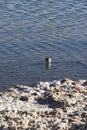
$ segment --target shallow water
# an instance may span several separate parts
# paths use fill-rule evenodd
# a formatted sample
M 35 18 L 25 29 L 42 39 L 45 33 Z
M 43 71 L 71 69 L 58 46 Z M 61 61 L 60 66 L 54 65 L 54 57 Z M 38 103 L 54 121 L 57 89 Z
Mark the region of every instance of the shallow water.
M 61 0 L 63 1 L 57 0 L 45 0 L 47 1 L 41 0 L 42 1 L 36 0 L 14 0 L 16 1 L 8 0 L 1 0 L 0 5 L 0 90 L 3 90 L 9 87 L 14 86 L 17 84 L 21 84 L 28 85 L 33 83 L 37 81 L 47 81 L 51 80 L 60 79 L 64 77 L 70 78 L 75 80 L 80 79 L 87 79 L 87 42 L 87 0 Z M 50 70 L 46 70 L 45 59 L 49 55 L 52 59 L 52 64 Z

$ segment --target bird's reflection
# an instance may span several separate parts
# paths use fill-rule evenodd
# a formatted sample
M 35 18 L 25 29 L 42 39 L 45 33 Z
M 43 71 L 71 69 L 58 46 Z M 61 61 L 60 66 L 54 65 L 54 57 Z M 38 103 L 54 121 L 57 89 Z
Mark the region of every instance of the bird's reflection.
M 45 67 L 47 70 L 51 69 L 51 63 L 47 63 L 46 62 Z

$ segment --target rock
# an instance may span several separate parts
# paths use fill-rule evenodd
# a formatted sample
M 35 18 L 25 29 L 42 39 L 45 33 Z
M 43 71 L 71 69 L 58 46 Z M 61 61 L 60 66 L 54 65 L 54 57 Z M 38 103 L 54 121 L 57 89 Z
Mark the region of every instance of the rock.
M 63 84 L 67 85 L 70 85 L 74 82 L 72 80 L 65 78 L 60 81 L 63 86 Z
M 81 85 L 86 86 L 87 86 L 87 81 L 86 81 Z
M 8 90 L 6 91 L 10 92 L 14 92 L 14 88 L 8 88 Z
M 13 127 L 9 127 L 9 130 L 16 130 L 16 127 L 14 125 Z
M 49 114 L 54 116 L 55 117 L 62 118 L 64 114 L 63 110 L 59 108 L 56 108 L 49 113 Z
M 20 99 L 22 101 L 28 101 L 28 96 L 21 96 Z

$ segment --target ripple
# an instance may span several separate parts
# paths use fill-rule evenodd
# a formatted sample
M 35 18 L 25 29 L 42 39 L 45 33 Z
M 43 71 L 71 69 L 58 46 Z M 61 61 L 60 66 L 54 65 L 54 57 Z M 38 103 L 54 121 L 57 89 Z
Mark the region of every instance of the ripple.
M 36 0 L 28 1 L 29 0 L 21 1 L 16 0 L 14 1 L 9 1 L 11 0 L 6 1 L 2 0 L 0 3 L 0 85 L 6 86 L 13 85 L 17 83 L 27 83 L 31 82 L 31 83 L 37 80 L 52 80 L 56 78 L 61 78 L 65 77 L 74 78 L 74 75 L 76 75 L 75 79 L 76 78 L 86 78 L 87 76 L 87 59 L 86 61 L 87 53 L 87 2 L 85 1 L 72 0 L 64 1 L 55 0 L 53 1 L 43 1 L 45 0 L 39 1 L 34 1 Z M 44 63 L 44 59 L 48 56 L 49 56 L 51 57 L 53 61 L 51 70 L 47 71 L 46 71 Z M 6 81 L 4 84 L 4 79 L 6 79 Z

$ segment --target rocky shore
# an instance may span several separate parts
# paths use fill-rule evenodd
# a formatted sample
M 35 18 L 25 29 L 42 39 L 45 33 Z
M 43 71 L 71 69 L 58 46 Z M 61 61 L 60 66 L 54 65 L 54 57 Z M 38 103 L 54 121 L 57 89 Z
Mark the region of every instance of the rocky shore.
M 52 82 L 39 82 L 29 87 L 30 86 L 17 85 L 17 86 L 13 88 L 9 88 L 8 90 L 4 92 L 0 92 L 0 130 L 87 130 L 87 80 L 83 80 L 73 81 L 65 78 L 61 80 L 56 80 Z

